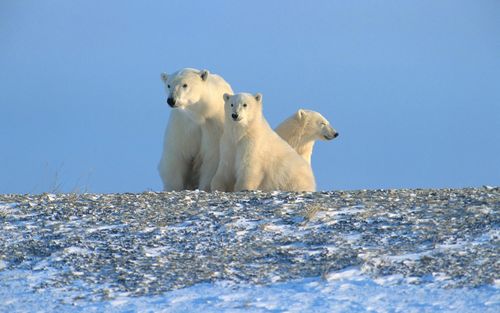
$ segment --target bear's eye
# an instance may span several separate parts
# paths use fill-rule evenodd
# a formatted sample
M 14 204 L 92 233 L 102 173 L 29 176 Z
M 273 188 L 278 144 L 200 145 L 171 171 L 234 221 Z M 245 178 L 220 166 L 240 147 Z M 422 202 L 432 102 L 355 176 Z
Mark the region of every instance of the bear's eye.
M 231 102 L 231 107 L 233 107 L 234 106 Z
M 245 103 L 244 102 L 243 107 L 247 107 L 247 104 Z
M 189 86 L 187 84 L 183 84 L 183 88 L 187 88 Z
M 168 88 L 170 88 L 170 85 L 167 85 Z

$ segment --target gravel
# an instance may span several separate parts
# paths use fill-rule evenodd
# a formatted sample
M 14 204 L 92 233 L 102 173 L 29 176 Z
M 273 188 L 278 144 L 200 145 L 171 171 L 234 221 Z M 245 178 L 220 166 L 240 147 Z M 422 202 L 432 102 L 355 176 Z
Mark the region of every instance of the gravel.
M 341 270 L 356 268 L 373 278 L 396 277 L 409 284 L 436 284 L 441 288 L 468 288 L 499 284 L 500 262 L 500 188 L 484 187 L 473 189 L 408 190 L 372 190 L 300 193 L 261 192 L 213 193 L 194 191 L 130 194 L 74 194 L 0 195 L 0 272 L 23 270 L 44 274 L 44 279 L 34 280 L 31 287 L 34 291 L 48 288 L 76 292 L 81 299 L 94 300 L 113 299 L 117 294 L 135 296 L 154 295 L 202 283 L 224 281 L 265 285 L 310 277 L 328 278 Z M 0 288 L 9 288 L 9 281 L 0 282 Z

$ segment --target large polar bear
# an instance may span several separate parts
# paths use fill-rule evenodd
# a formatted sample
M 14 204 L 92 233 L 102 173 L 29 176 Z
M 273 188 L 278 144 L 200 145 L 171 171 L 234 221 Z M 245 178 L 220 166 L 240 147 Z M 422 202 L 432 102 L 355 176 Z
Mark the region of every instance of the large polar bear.
M 223 94 L 233 92 L 230 86 L 222 77 L 210 73 L 206 70 L 199 70 L 186 68 L 169 75 L 165 73 L 161 75 L 168 96 L 167 101 L 168 105 L 173 108 L 171 112 L 169 122 L 165 132 L 163 152 L 158 168 L 163 184 L 163 190 L 168 191 L 191 189 L 210 190 L 210 183 L 217 169 L 219 158 L 219 142 L 223 132 L 224 116 L 224 105 Z
M 220 145 L 221 153 L 219 165 L 211 186 L 213 190 L 229 191 L 256 190 L 270 191 L 274 190 L 293 191 L 315 191 L 315 181 L 313 173 L 309 164 L 293 150 L 293 148 L 274 132 L 262 114 L 262 98 L 261 94 L 252 95 L 247 93 L 233 95 L 224 94 L 226 119 Z
M 276 133 L 292 146 L 296 151 L 300 155 L 310 164 L 314 144 L 316 140 L 331 140 L 338 137 L 339 133 L 331 126 L 328 120 L 319 113 L 314 111 L 299 109 L 296 113 L 284 121 L 275 129 Z

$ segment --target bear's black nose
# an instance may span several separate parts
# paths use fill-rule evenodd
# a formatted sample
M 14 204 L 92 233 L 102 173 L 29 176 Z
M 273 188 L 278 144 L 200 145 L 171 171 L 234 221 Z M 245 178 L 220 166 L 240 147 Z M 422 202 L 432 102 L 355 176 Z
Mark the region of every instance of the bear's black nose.
M 238 118 L 238 114 L 234 114 L 234 113 L 231 115 L 234 121 L 235 120 Z
M 170 107 L 174 107 L 175 106 L 175 102 L 176 102 L 173 98 L 169 97 L 167 100 L 167 102 Z
M 336 138 L 340 135 L 338 134 L 340 133 L 336 132 L 333 137 Z

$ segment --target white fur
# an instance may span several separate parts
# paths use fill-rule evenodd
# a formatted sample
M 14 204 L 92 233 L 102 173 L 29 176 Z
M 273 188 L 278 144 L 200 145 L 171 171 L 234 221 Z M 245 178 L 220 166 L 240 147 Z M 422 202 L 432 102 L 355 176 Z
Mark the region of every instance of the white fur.
M 161 159 L 158 168 L 166 191 L 189 189 L 197 188 L 208 191 L 210 187 L 210 183 L 216 171 L 219 160 L 219 142 L 222 134 L 224 121 L 224 106 L 223 93 L 233 93 L 230 85 L 220 76 L 212 74 L 205 70 L 201 71 L 195 69 L 185 68 L 171 75 L 161 74 L 168 97 L 175 100 L 167 128 L 165 132 L 164 147 Z
M 224 95 L 226 115 L 223 134 L 220 145 L 221 156 L 217 172 L 211 184 L 212 190 L 230 191 L 253 190 L 270 191 L 274 190 L 293 191 L 315 191 L 315 180 L 310 165 L 302 158 L 281 138 L 274 132 L 262 114 L 262 99 L 260 94 L 254 95 L 243 93 L 232 96 L 228 94 Z M 236 119 L 231 116 L 237 114 Z
M 290 146 L 310 164 L 314 144 L 316 140 L 331 140 L 337 137 L 339 135 L 336 131 L 330 124 L 328 120 L 319 113 L 314 111 L 299 109 L 296 113 L 281 123 L 275 130 L 277 134 L 287 142 Z

